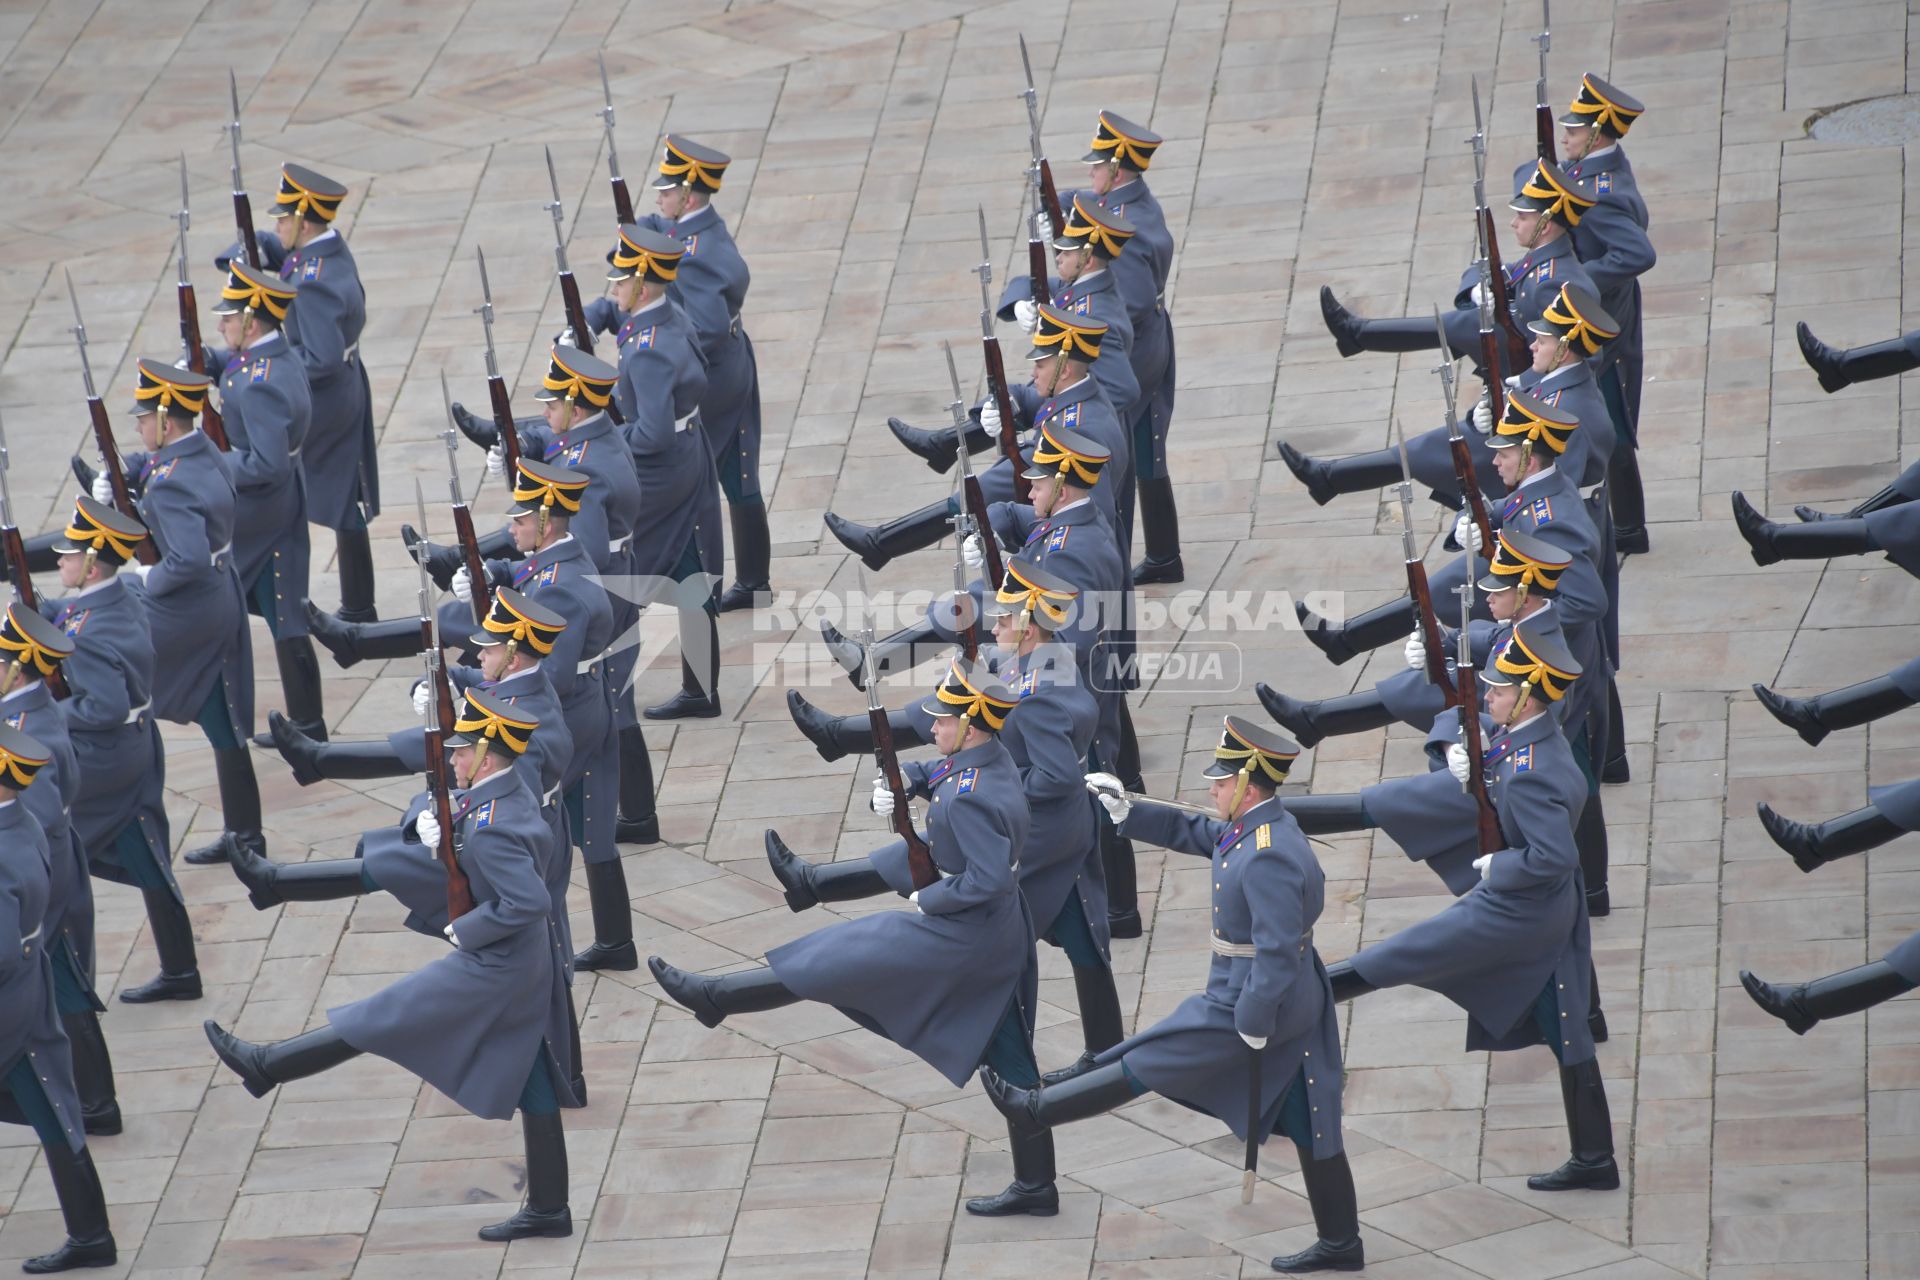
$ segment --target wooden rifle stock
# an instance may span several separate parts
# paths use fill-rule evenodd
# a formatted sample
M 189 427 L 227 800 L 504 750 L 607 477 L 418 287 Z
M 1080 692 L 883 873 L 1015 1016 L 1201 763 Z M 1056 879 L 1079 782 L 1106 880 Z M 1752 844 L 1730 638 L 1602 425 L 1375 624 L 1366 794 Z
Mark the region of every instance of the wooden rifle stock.
M 455 822 L 451 802 L 452 780 L 440 723 L 452 723 L 450 717 L 447 721 L 429 723 L 425 730 L 425 744 L 430 791 L 435 817 L 441 828 L 441 837 L 434 853 L 447 875 L 447 899 L 449 921 L 456 921 L 476 907 L 469 878 L 459 864 L 454 843 Z M 436 696 L 443 706 L 451 701 L 443 664 L 436 663 Z
M 618 218 L 621 224 L 630 224 L 636 221 L 634 209 L 629 191 L 624 176 L 609 179 Z
M 1021 503 L 1030 502 L 1031 484 L 1025 477 L 1025 464 L 1019 447 L 1014 415 L 1001 347 L 996 336 L 988 336 L 982 339 L 989 393 L 993 398 L 1000 416 L 999 446 L 1002 453 L 1012 467 L 1015 501 Z M 996 577 L 994 583 L 1002 580 Z
M 509 477 L 518 477 L 521 452 L 509 395 L 503 377 L 496 374 L 488 377 L 488 388 L 492 414 L 504 455 L 504 474 Z
M 134 504 L 103 402 L 96 396 L 89 396 L 88 405 L 95 441 L 112 489 L 114 507 L 130 519 L 141 519 Z M 135 546 L 136 556 L 142 564 L 151 565 L 158 563 L 161 558 L 150 534 Z
M 1046 243 L 1039 238 L 1029 238 L 1029 270 L 1031 299 L 1036 306 L 1049 304 L 1051 300 Z
M 1005 579 L 1004 564 L 998 542 L 987 519 L 987 507 L 978 477 L 970 474 L 964 478 L 963 489 L 967 511 L 973 522 L 984 552 L 988 589 L 995 590 Z
M 177 293 L 182 341 L 188 356 L 188 367 L 192 372 L 204 374 L 208 373 L 197 317 L 197 304 L 194 286 L 188 282 L 177 285 Z M 231 451 L 231 444 L 225 430 L 223 417 L 212 403 L 211 387 L 202 416 L 202 429 L 222 452 Z
M 1509 346 L 1506 364 L 1518 368 L 1530 363 L 1530 340 L 1522 333 L 1513 319 L 1508 281 L 1499 252 L 1491 209 L 1482 206 L 1477 215 L 1482 220 L 1487 254 L 1488 278 L 1490 282 L 1496 327 L 1504 336 Z M 1490 364 L 1489 373 L 1495 372 Z
M 39 609 L 37 594 L 32 582 L 22 537 L 16 525 L 10 523 L 0 528 L 0 551 L 3 551 L 8 576 L 23 607 L 36 613 Z M 70 696 L 71 691 L 65 679 L 63 667 L 56 665 L 54 670 L 44 678 L 50 692 L 56 699 L 64 699 Z
M 1543 101 L 1536 104 L 1536 138 L 1538 159 L 1557 164 L 1557 157 L 1555 139 L 1556 123 L 1552 108 Z
M 490 610 L 491 592 L 485 564 L 479 552 L 478 541 L 468 506 L 463 502 L 453 506 L 452 511 L 462 556 L 471 580 L 471 606 L 476 623 L 484 620 Z
M 869 709 L 870 724 L 875 746 L 875 756 L 894 801 L 892 820 L 893 829 L 905 844 L 911 878 L 916 891 L 937 882 L 941 878 L 932 858 L 930 848 L 913 827 L 906 791 L 900 771 L 890 726 L 883 706 Z
M 1446 694 L 1450 705 L 1455 697 L 1447 669 L 1441 634 L 1424 565 L 1421 561 L 1408 561 L 1406 568 L 1410 595 L 1416 605 L 1416 617 L 1426 651 L 1426 671 L 1429 680 Z
M 1483 545 L 1482 553 L 1491 558 L 1494 535 L 1484 498 L 1477 481 L 1472 458 L 1465 438 L 1461 437 L 1449 441 L 1456 474 L 1472 521 L 1480 532 Z
M 1046 215 L 1052 236 L 1057 237 L 1063 233 L 1065 222 L 1064 215 L 1048 160 L 1042 157 L 1037 160 L 1039 179 L 1039 191 L 1042 209 Z
M 570 269 L 558 272 L 558 278 L 562 293 L 565 317 L 573 337 L 573 345 L 586 354 L 594 355 L 593 335 L 585 320 L 584 310 L 576 278 Z
M 1476 667 L 1463 663 L 1457 667 L 1456 703 L 1460 712 L 1463 743 L 1469 758 L 1468 790 L 1475 800 L 1478 847 L 1483 854 L 1496 852 L 1506 847 L 1498 816 L 1487 789 L 1484 748 L 1481 731 Z
M 239 243 L 250 266 L 257 269 L 261 267 L 261 254 L 251 212 L 250 199 L 246 191 L 234 190 L 232 198 Z

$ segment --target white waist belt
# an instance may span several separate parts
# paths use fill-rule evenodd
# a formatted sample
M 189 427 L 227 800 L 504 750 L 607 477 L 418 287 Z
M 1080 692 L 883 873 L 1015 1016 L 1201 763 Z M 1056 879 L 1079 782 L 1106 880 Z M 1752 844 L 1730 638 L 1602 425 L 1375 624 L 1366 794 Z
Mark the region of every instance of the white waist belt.
M 1592 485 L 1582 487 L 1579 491 L 1583 500 L 1590 501 L 1605 488 L 1605 480 Z
M 40 937 L 44 926 L 37 926 L 30 934 L 23 936 L 21 940 L 23 948 L 28 944 L 32 943 Z
M 210 564 L 217 565 L 222 558 L 230 555 L 232 551 L 232 544 L 230 541 L 228 544 L 214 551 L 210 555 Z
M 563 784 L 558 784 L 544 793 L 541 800 L 541 807 L 548 807 L 553 805 L 563 789 Z
M 1214 935 L 1210 937 L 1211 950 L 1216 955 L 1231 958 L 1253 958 L 1256 954 L 1256 945 L 1252 943 L 1235 943 Z
M 576 665 L 576 675 L 582 675 L 593 674 L 605 658 L 605 653 L 580 662 Z
M 124 722 L 126 724 L 134 724 L 151 708 L 150 700 L 130 710 Z
M 611 542 L 608 549 L 612 553 L 618 553 L 624 551 L 631 543 L 633 534 L 629 534 Z
M 689 430 L 698 416 L 698 408 L 675 421 L 674 429 L 676 433 Z

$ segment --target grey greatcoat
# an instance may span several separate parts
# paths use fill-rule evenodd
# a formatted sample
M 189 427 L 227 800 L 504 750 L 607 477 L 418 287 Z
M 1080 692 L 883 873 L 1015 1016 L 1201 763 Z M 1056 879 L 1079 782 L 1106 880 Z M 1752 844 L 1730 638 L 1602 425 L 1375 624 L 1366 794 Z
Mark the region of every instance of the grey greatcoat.
M 149 699 L 155 654 L 144 601 L 117 575 L 72 597 L 42 601 L 42 610 L 75 644 L 75 652 L 62 664 L 72 695 L 61 704 L 77 757 L 87 760 L 70 813 L 72 833 L 94 875 L 123 884 L 166 888 L 184 902 L 170 868 L 170 835 L 164 803 L 165 755 Z M 120 832 L 134 822 L 139 826 L 148 854 L 137 868 L 122 866 L 123 851 L 114 844 Z
M 1520 333 L 1527 334 L 1529 325 L 1540 318 L 1546 308 L 1568 283 L 1599 293 L 1598 289 L 1577 255 L 1573 238 L 1564 234 L 1514 260 L 1502 263 L 1508 278 L 1509 310 Z M 1452 309 L 1440 312 L 1450 351 L 1456 357 L 1464 355 L 1478 363 L 1481 353 L 1478 305 L 1473 302 L 1471 291 L 1479 282 L 1478 270 L 1471 264 L 1463 271 Z
M 24 1059 L 35 1073 L 73 1152 L 85 1146 L 80 1104 L 74 1085 L 69 1045 L 56 1008 L 51 955 L 45 944 L 45 917 L 49 901 L 50 861 L 45 835 L 25 805 L 16 800 L 0 807 L 0 1122 L 29 1123 L 4 1078 Z
M 490 1120 L 512 1116 L 538 1056 L 543 1055 L 551 1082 L 562 1107 L 582 1105 L 574 1095 L 568 996 L 564 977 L 557 969 L 551 898 L 546 881 L 552 834 L 520 772 L 509 768 L 454 796 L 457 857 L 471 884 L 476 907 L 453 924 L 458 946 L 372 996 L 327 1011 L 332 1026 L 354 1048 L 389 1059 L 420 1077 L 474 1115 Z M 373 878 L 409 907 L 409 926 L 436 937 L 447 923 L 445 877 L 431 851 L 414 840 L 420 875 L 396 874 L 391 861 L 368 865 Z
M 1020 424 L 1030 433 L 1049 422 L 1092 439 L 1107 448 L 1112 455 L 1091 495 L 1112 529 L 1119 530 L 1120 478 L 1129 471 L 1131 451 L 1129 434 L 1095 378 L 1090 376 L 1051 396 L 1042 397 L 1030 382 L 1009 387 L 1011 405 Z M 1012 465 L 1004 455 L 997 455 L 991 464 L 978 473 L 984 500 L 990 505 L 1013 500 L 1016 490 Z
M 1099 352 L 1089 371 L 1124 427 L 1129 430 L 1129 455 L 1131 451 L 1130 424 L 1140 408 L 1141 389 L 1130 357 L 1134 339 L 1131 315 L 1113 268 L 1129 251 L 1124 249 L 1121 257 L 1108 262 L 1106 268 L 1068 284 L 1057 277 L 1049 277 L 1050 303 L 1060 310 L 1108 325 Z M 1021 272 L 1010 280 L 1000 302 L 999 319 L 1014 320 L 1016 300 L 1031 300 L 1031 278 Z
M 234 565 L 235 491 L 225 458 L 205 434 L 197 430 L 150 455 L 128 454 L 126 465 L 142 477 L 138 514 L 164 556 L 141 582 L 156 656 L 151 695 L 155 715 L 180 724 L 194 723 L 218 680 L 222 685 L 234 735 L 243 741 L 252 735 L 254 684 L 250 633 L 241 585 Z
M 1062 195 L 1069 208 L 1076 195 L 1126 218 L 1137 232 L 1109 267 L 1128 309 L 1132 335 L 1129 355 L 1139 392 L 1132 423 L 1135 466 L 1140 477 L 1151 478 L 1166 474 L 1166 442 L 1175 400 L 1175 361 L 1173 328 L 1163 300 L 1175 245 L 1162 208 L 1143 178 L 1137 177 L 1099 197 L 1090 191 Z
M 1614 443 L 1608 412 L 1589 363 L 1576 361 L 1542 377 L 1528 368 L 1519 375 L 1518 387 L 1575 416 L 1582 425 L 1569 436 L 1566 452 L 1555 459 L 1555 467 L 1577 477 L 1582 490 L 1605 481 Z M 1443 424 L 1407 441 L 1409 469 L 1415 481 L 1454 502 L 1461 497 L 1447 429 Z M 1476 483 L 1488 502 L 1505 497 L 1508 491 L 1495 470 L 1487 436 L 1463 413 L 1461 423 L 1473 462 Z
M 1624 426 L 1635 443 L 1643 377 L 1643 337 L 1639 278 L 1655 264 L 1656 253 L 1647 235 L 1649 213 L 1623 149 L 1618 144 L 1567 167 L 1568 176 L 1589 182 L 1598 201 L 1574 231 L 1576 250 L 1597 286 L 1604 306 L 1621 325 L 1620 336 L 1598 357 L 1598 373 L 1617 376 L 1627 414 Z
M 94 904 L 84 850 L 74 841 L 69 815 L 80 785 L 80 770 L 64 714 L 43 682 L 37 681 L 0 699 L 0 719 L 46 746 L 51 756 L 19 798 L 40 824 L 49 850 L 50 891 L 43 937 L 59 958 L 62 952 L 96 1011 L 105 1011 L 94 990 Z
M 222 414 L 231 449 L 225 458 L 236 490 L 233 538 L 236 571 L 251 608 L 262 573 L 272 573 L 273 611 L 269 621 L 276 640 L 304 636 L 309 632 L 303 605 L 309 594 L 310 548 L 305 482 L 298 462 L 309 428 L 312 405 L 304 367 L 281 333 L 272 334 L 253 346 L 230 356 L 220 380 Z
M 1560 577 L 1555 603 L 1570 637 L 1582 624 L 1600 624 L 1608 604 L 1600 562 L 1602 551 L 1598 533 L 1578 490 L 1557 466 L 1527 478 L 1518 489 L 1497 503 L 1489 503 L 1488 516 L 1496 532 L 1507 525 L 1536 536 L 1572 555 L 1572 561 Z M 1484 575 L 1488 556 L 1483 552 L 1470 556 L 1462 552 L 1432 575 L 1429 586 L 1436 601 L 1450 600 L 1459 586 Z M 1484 600 L 1476 597 L 1475 616 L 1486 617 Z M 1573 654 L 1585 667 L 1586 658 L 1576 647 Z
M 1324 874 L 1297 824 L 1276 799 L 1251 807 L 1233 824 L 1138 803 L 1120 826 L 1121 835 L 1211 860 L 1212 946 L 1206 987 L 1159 1022 L 1099 1055 L 1101 1064 L 1120 1060 L 1148 1089 L 1221 1120 L 1243 1141 L 1247 1136 L 1253 1054 L 1240 1035 L 1268 1037 L 1259 1054 L 1262 1132 L 1274 1132 L 1288 1089 L 1305 1079 L 1315 1159 L 1332 1157 L 1343 1149 L 1340 1123 L 1342 1074 L 1338 1026 L 1326 971 L 1313 944 L 1313 927 L 1323 908 Z M 1252 955 L 1222 954 L 1221 947 L 1250 947 Z
M 332 229 L 290 253 L 272 231 L 256 232 L 263 267 L 277 271 L 281 279 L 298 287 L 284 323 L 285 336 L 305 367 L 312 398 L 311 427 L 300 458 L 310 520 L 335 529 L 357 528 L 380 512 L 378 464 L 369 379 L 357 348 L 366 320 L 365 295 L 354 258 L 344 238 Z M 215 259 L 215 265 L 224 272 L 237 244 Z
M 802 998 L 833 1005 L 855 1021 L 921 1058 L 956 1086 L 961 1086 L 985 1060 L 990 1042 L 1016 999 L 1030 1033 L 1037 983 L 1031 925 L 1014 877 L 1028 832 L 1028 815 L 1016 766 L 997 739 L 955 753 L 929 774 L 928 842 L 943 879 L 918 892 L 916 911 L 882 911 L 837 923 L 775 948 L 765 957 L 778 980 Z M 904 843 L 896 840 L 871 855 L 876 869 L 903 897 L 912 890 Z
M 1507 847 L 1494 853 L 1488 874 L 1442 912 L 1359 951 L 1351 960 L 1357 974 L 1376 987 L 1415 984 L 1445 995 L 1469 1014 L 1468 1050 L 1511 1049 L 1543 1042 L 1531 1016 L 1536 1001 L 1551 988 L 1561 1035 L 1555 1054 L 1565 1066 L 1592 1059 L 1595 1049 L 1587 1025 L 1592 957 L 1573 826 L 1586 799 L 1587 784 L 1555 722 L 1543 713 L 1505 733 L 1495 733 L 1486 720 L 1489 781 Z

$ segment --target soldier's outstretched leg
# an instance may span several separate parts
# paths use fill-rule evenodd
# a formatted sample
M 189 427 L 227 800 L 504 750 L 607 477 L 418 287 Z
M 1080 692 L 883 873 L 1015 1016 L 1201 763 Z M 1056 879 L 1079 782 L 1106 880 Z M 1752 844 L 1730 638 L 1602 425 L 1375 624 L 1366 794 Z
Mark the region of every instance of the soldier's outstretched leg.
M 148 983 L 120 991 L 119 998 L 123 1003 L 140 1004 L 171 1000 L 196 1000 L 202 996 L 202 983 L 197 968 L 197 955 L 190 921 L 185 908 L 168 886 L 141 889 L 150 929 L 160 964 L 160 974 Z
M 867 714 L 837 716 L 822 711 L 810 703 L 796 690 L 788 690 L 786 697 L 788 710 L 796 726 L 813 745 L 823 760 L 836 761 L 847 755 L 871 752 L 874 748 L 871 720 Z M 888 711 L 887 718 L 897 746 L 924 745 L 918 723 L 910 710 Z
M 54 1252 L 25 1260 L 21 1270 L 28 1274 L 51 1274 L 75 1269 L 109 1267 L 117 1261 L 117 1248 L 111 1229 L 103 1186 L 87 1148 L 75 1151 L 63 1141 L 46 1141 L 42 1149 L 63 1216 L 68 1239 Z
M 1914 705 L 1915 701 L 1897 686 L 1892 677 L 1882 676 L 1810 698 L 1793 698 L 1780 695 L 1757 683 L 1751 687 L 1763 707 L 1780 722 L 1795 730 L 1808 745 L 1817 746 L 1832 731 L 1859 726 Z
M 318 609 L 309 602 L 306 609 L 311 634 L 314 640 L 329 652 L 340 667 L 349 668 L 362 661 L 409 657 L 421 653 L 421 633 L 418 618 L 382 622 L 360 623 L 345 621 Z
M 1177 506 L 1170 477 L 1165 475 L 1143 476 L 1137 480 L 1140 521 L 1144 544 L 1144 558 L 1132 567 L 1131 580 L 1135 586 L 1184 582 L 1184 576 Z
M 1415 610 L 1410 597 L 1403 598 L 1361 613 L 1344 624 L 1337 624 L 1315 614 L 1302 603 L 1296 603 L 1296 615 L 1308 640 L 1336 665 L 1343 664 L 1355 656 L 1410 634 L 1415 624 Z
M 1762 1010 L 1786 1023 L 1795 1034 L 1804 1035 L 1819 1021 L 1859 1012 L 1913 990 L 1918 985 L 1894 969 L 1886 960 L 1877 960 L 1869 964 L 1800 984 L 1771 984 L 1744 969 L 1739 973 L 1742 985 Z
M 1365 351 L 1400 353 L 1435 349 L 1438 344 L 1432 319 L 1404 318 L 1368 320 L 1354 315 L 1337 301 L 1330 287 L 1322 285 L 1319 296 L 1323 318 L 1343 358 Z
M 64 531 L 54 531 L 27 538 L 23 542 L 29 571 L 33 573 L 54 572 L 58 567 L 58 555 L 54 550 L 55 545 L 67 542 Z M 0 563 L 0 577 L 4 577 L 7 571 L 4 563 Z
M 654 779 L 649 750 L 642 729 L 636 725 L 618 730 L 620 773 L 616 843 L 657 843 L 660 838 Z
M 1362 732 L 1391 725 L 1395 718 L 1376 689 L 1319 700 L 1296 700 L 1274 690 L 1263 682 L 1256 682 L 1255 693 L 1262 706 L 1275 721 L 1285 728 L 1303 749 L 1317 745 L 1325 737 Z
M 268 739 L 291 768 L 295 780 L 303 787 L 324 779 L 359 780 L 406 776 L 410 771 L 386 739 L 336 743 L 312 738 L 296 724 L 278 712 L 268 713 Z
M 1796 505 L 1794 509 L 1796 515 L 1802 522 L 1816 522 L 1840 519 L 1859 519 L 1874 512 L 1901 505 L 1914 500 L 1914 495 L 1906 491 L 1900 482 L 1882 488 L 1882 489 L 1845 512 L 1833 513 L 1820 510 L 1808 505 Z M 1900 479 L 1904 482 L 1915 469 L 1910 467 Z
M 330 859 L 297 863 L 280 863 L 261 856 L 241 845 L 234 850 L 231 866 L 236 878 L 249 890 L 249 900 L 256 909 L 265 909 L 288 902 L 334 900 L 365 895 L 377 887 L 367 878 L 363 858 Z
M 117 1097 L 111 1057 L 96 1011 L 92 1007 L 71 1012 L 62 1011 L 60 1017 L 70 1045 L 75 1086 L 81 1103 L 84 1129 L 88 1136 L 113 1136 L 122 1132 L 123 1124 Z
M 767 512 L 763 497 L 756 495 L 727 504 L 735 562 L 735 580 L 720 596 L 718 611 L 725 612 L 756 607 L 756 599 L 766 597 L 770 590 L 771 539 Z
M 345 623 L 371 623 L 379 620 L 374 599 L 375 580 L 368 528 L 363 523 L 356 528 L 335 530 L 336 550 L 341 592 L 341 604 L 338 616 Z
M 1310 1147 L 1299 1148 L 1302 1175 L 1318 1239 L 1304 1251 L 1272 1258 L 1270 1265 L 1277 1273 L 1299 1274 L 1323 1271 L 1360 1271 L 1365 1267 L 1364 1247 L 1359 1232 L 1356 1191 L 1345 1151 L 1322 1159 L 1313 1158 Z
M 844 519 L 831 511 L 825 512 L 824 521 L 830 533 L 847 549 L 860 557 L 869 569 L 878 570 L 885 567 L 892 559 L 936 544 L 951 530 L 952 515 L 949 502 L 943 499 L 904 516 L 872 526 L 863 525 Z
M 1361 797 L 1356 793 L 1324 795 L 1285 796 L 1282 803 L 1286 812 L 1295 819 L 1303 834 L 1332 834 L 1369 829 L 1375 825 L 1367 814 Z
M 275 1043 L 257 1044 L 236 1038 L 209 1018 L 202 1026 L 218 1058 L 235 1073 L 252 1096 L 262 1097 L 278 1085 L 317 1074 L 361 1055 L 361 1051 L 348 1044 L 330 1024 Z
M 672 966 L 656 955 L 649 957 L 648 968 L 665 993 L 690 1012 L 705 1026 L 714 1027 L 732 1014 L 766 1011 L 799 1002 L 800 998 L 776 978 L 771 968 L 763 967 L 712 977 L 689 973 Z
M 1534 1191 L 1560 1191 L 1580 1189 L 1611 1190 L 1619 1187 L 1619 1174 L 1615 1160 L 1609 1108 L 1597 1059 L 1590 1059 L 1577 1065 L 1560 1067 L 1560 1081 L 1571 1146 L 1571 1159 L 1550 1173 L 1529 1177 L 1527 1186 Z
M 1894 376 L 1920 367 L 1920 352 L 1907 336 L 1856 348 L 1837 348 L 1818 340 L 1804 321 L 1796 324 L 1796 337 L 1807 364 L 1816 372 L 1820 386 L 1830 394 L 1856 382 Z
M 1307 487 L 1310 496 L 1317 505 L 1325 506 L 1338 495 L 1374 491 L 1402 479 L 1397 453 L 1381 450 L 1330 460 L 1322 460 L 1302 453 L 1283 440 L 1278 445 L 1279 455 L 1293 475 Z
M 896 417 L 889 417 L 887 424 L 894 437 L 912 453 L 926 461 L 936 473 L 945 474 L 955 465 L 957 458 L 954 429 L 951 425 L 929 429 L 917 428 Z M 971 423 L 966 434 L 969 455 L 977 454 L 991 447 L 994 440 L 980 424 L 980 411 L 977 406 L 970 411 Z
M 423 564 L 430 577 L 441 590 L 449 590 L 452 577 L 465 562 L 463 550 L 458 544 L 447 545 L 432 543 L 421 536 L 411 524 L 403 523 L 400 527 L 400 537 L 410 557 L 418 564 Z
M 814 864 L 794 853 L 771 827 L 764 834 L 764 846 L 770 866 L 783 891 L 789 909 L 797 913 L 822 903 L 858 900 L 892 891 L 869 858 L 863 858 Z
M 1005 1079 L 990 1067 L 983 1067 L 979 1077 L 988 1096 L 1017 1131 L 1032 1133 L 1113 1111 L 1146 1091 L 1128 1074 L 1122 1062 L 1107 1063 L 1058 1083 L 1032 1088 L 1021 1087 Z
M 547 1072 L 543 1050 L 519 1102 L 527 1173 L 526 1202 L 507 1220 L 478 1229 L 478 1238 L 490 1242 L 506 1242 L 523 1238 L 563 1238 L 572 1235 L 573 1226 L 569 1207 L 568 1160 L 564 1130 L 557 1098 Z
M 872 663 L 876 680 L 909 668 L 951 649 L 953 642 L 929 620 L 921 619 L 887 636 L 876 640 L 871 647 Z M 823 619 L 820 624 L 821 639 L 836 661 L 847 673 L 849 681 L 857 688 L 862 687 L 863 649 L 859 643 L 846 637 L 830 622 Z
M 1792 855 L 1795 864 L 1804 872 L 1811 872 L 1828 862 L 1883 845 L 1905 834 L 1905 829 L 1887 817 L 1873 804 L 1826 821 L 1808 824 L 1782 817 L 1764 802 L 1757 805 L 1757 813 L 1763 827 L 1774 842 Z
M 1785 559 L 1826 559 L 1842 555 L 1861 554 L 1879 549 L 1864 520 L 1831 520 L 1812 523 L 1785 524 L 1767 519 L 1756 510 L 1740 491 L 1734 491 L 1731 500 L 1736 527 L 1749 546 L 1755 563 L 1764 567 Z
M 1359 975 L 1350 959 L 1338 961 L 1326 967 L 1332 990 L 1332 997 L 1336 1002 L 1355 998 L 1379 989 Z
M 602 862 L 585 862 L 585 866 L 595 938 L 592 944 L 572 959 L 575 972 L 606 970 L 630 971 L 638 969 L 638 957 L 632 934 L 631 900 L 622 862 L 618 857 Z

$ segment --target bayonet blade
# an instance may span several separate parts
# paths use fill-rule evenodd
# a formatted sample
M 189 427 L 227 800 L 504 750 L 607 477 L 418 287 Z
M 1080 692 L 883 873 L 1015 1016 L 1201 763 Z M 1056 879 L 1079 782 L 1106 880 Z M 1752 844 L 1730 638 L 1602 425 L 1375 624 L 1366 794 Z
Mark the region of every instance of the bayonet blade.
M 962 392 L 956 364 L 950 342 L 943 340 L 942 345 L 949 371 L 954 398 L 950 406 L 955 414 L 956 422 L 961 421 L 965 416 L 964 402 L 965 398 Z
M 552 201 L 545 206 L 554 220 L 557 238 L 562 228 L 564 212 L 557 180 L 557 174 L 550 146 L 544 146 L 545 161 L 549 174 Z
M 603 90 L 603 107 L 599 113 L 603 119 L 608 130 L 611 131 L 615 123 L 614 107 L 603 53 L 597 53 L 596 57 Z
M 1542 0 L 1543 22 L 1542 30 L 1534 39 L 1538 45 L 1542 61 L 1542 77 L 1544 80 L 1545 57 L 1551 50 L 1551 35 L 1550 0 Z
M 183 238 L 190 225 L 190 200 L 188 174 L 184 151 L 180 151 L 179 160 L 181 195 L 181 207 L 176 217 L 180 227 L 180 232 Z
M 1483 150 L 1485 136 L 1482 104 L 1477 75 L 1471 79 L 1473 104 L 1475 123 L 1475 130 L 1470 140 L 1477 154 Z
M 1025 77 L 1025 87 L 1022 96 L 1027 99 L 1030 109 L 1036 105 L 1036 88 L 1027 45 L 1024 38 L 1024 33 L 1019 33 L 1018 40 Z
M 1408 494 L 1411 495 L 1412 475 L 1402 422 L 1396 417 L 1394 421 L 1395 440 L 1402 473 L 1402 482 Z
M 453 419 L 452 404 L 444 370 L 439 374 L 446 427 L 440 434 L 446 449 L 449 472 L 449 487 L 451 500 L 457 506 L 464 502 L 459 474 L 457 451 L 458 445 L 458 432 Z
M 483 314 L 488 324 L 491 325 L 493 308 L 491 297 L 490 283 L 482 247 L 476 245 L 476 256 L 483 294 L 483 305 L 476 309 Z

